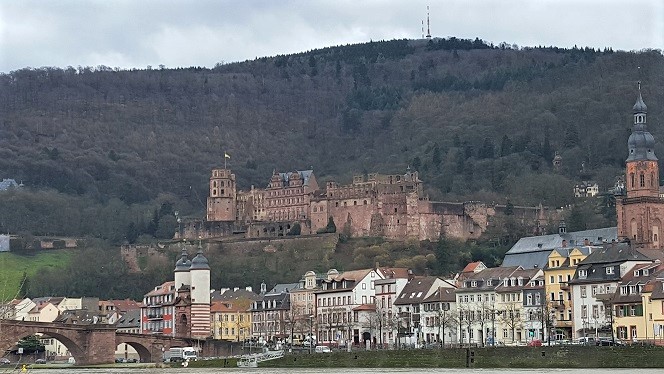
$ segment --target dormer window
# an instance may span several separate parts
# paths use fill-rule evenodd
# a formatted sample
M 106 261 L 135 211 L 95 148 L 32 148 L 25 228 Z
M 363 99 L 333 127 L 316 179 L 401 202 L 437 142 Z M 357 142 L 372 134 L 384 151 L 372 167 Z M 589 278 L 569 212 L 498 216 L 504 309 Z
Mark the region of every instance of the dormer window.
M 642 272 L 643 272 L 643 276 L 648 276 L 649 274 L 649 269 L 643 269 Z
M 583 269 L 585 270 L 579 270 L 578 273 L 579 278 L 586 278 L 587 276 L 587 270 Z
M 611 266 L 607 267 L 606 268 L 606 274 L 609 275 L 610 275 L 614 274 L 614 268 Z
M 477 281 L 471 281 L 471 287 L 477 287 Z
M 627 295 L 628 293 L 628 286 L 622 286 L 621 289 L 621 295 Z
M 492 286 L 492 280 L 490 279 L 486 281 L 486 285 L 488 286 Z
M 637 277 L 639 276 L 639 270 L 635 270 L 637 271 L 634 271 L 634 276 Z

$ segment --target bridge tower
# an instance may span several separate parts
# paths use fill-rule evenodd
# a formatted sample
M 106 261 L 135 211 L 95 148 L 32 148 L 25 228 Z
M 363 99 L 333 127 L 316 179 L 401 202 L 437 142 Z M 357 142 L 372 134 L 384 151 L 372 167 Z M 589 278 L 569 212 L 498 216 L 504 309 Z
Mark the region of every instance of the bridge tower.
M 210 267 L 207 259 L 203 254 L 202 246 L 199 241 L 199 246 L 197 254 L 192 260 L 190 269 L 191 285 L 191 337 L 194 338 L 204 339 L 210 336 Z
M 183 246 L 181 256 L 176 263 L 174 271 L 175 290 L 176 292 L 184 285 L 190 285 L 191 283 L 190 269 L 191 265 L 191 261 L 188 259 L 186 250 Z

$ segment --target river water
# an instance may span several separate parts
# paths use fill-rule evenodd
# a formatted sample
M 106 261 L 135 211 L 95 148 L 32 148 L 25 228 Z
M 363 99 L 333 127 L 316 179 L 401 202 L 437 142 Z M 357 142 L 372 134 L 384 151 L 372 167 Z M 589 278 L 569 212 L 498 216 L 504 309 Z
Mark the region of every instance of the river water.
M 220 373 L 246 374 L 259 372 L 263 373 L 286 374 L 304 374 L 313 373 L 332 374 L 353 372 L 351 374 L 374 374 L 378 373 L 412 374 L 469 374 L 473 373 L 490 374 L 607 374 L 647 374 L 662 373 L 662 369 L 448 369 L 444 368 L 426 369 L 392 369 L 350 368 L 328 369 L 280 369 L 266 368 L 260 369 L 216 368 L 199 369 L 193 368 L 149 369 L 127 368 L 115 368 L 113 369 L 57 369 L 29 370 L 29 373 L 50 374 L 69 374 L 73 373 L 80 374 L 96 373 L 103 374 L 118 374 L 122 373 L 151 374 L 155 373 L 164 374 L 178 373 L 195 374 Z

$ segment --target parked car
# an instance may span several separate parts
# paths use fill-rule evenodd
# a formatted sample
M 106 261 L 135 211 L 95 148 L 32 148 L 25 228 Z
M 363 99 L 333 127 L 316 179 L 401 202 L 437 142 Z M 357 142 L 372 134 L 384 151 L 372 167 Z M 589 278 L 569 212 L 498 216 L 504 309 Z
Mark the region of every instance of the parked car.
M 36 359 L 35 362 L 35 364 L 45 364 L 48 362 L 44 359 Z
M 528 346 L 534 347 L 538 347 L 542 346 L 542 341 L 538 339 L 534 340 L 533 340 L 528 343 Z
M 322 346 L 316 346 L 315 349 L 315 353 L 330 353 L 331 351 L 330 347 L 328 346 L 324 346 L 320 345 Z
M 0 364 L 4 365 L 11 364 L 11 361 L 7 358 L 3 357 L 1 358 L 0 359 Z
M 601 339 L 596 342 L 596 345 L 601 346 L 621 346 L 625 345 L 623 342 L 617 339 L 614 340 L 610 339 Z
M 593 337 L 582 337 L 577 339 L 577 344 L 584 345 L 595 345 L 596 343 L 596 339 Z

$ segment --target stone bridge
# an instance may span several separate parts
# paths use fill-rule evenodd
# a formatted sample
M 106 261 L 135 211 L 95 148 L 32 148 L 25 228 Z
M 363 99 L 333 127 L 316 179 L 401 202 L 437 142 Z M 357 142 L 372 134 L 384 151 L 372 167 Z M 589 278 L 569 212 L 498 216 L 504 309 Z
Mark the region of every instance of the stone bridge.
M 122 343 L 126 343 L 136 349 L 140 357 L 141 362 L 154 362 L 163 360 L 163 351 L 175 347 L 193 345 L 191 340 L 158 335 L 151 335 L 124 333 L 118 333 L 113 325 L 96 324 L 92 325 L 83 325 L 56 323 L 4 320 L 0 320 L 0 353 L 8 350 L 15 346 L 18 341 L 25 337 L 37 334 L 56 339 L 66 346 L 78 365 L 89 365 L 113 363 L 115 358 L 114 354 L 117 346 Z

